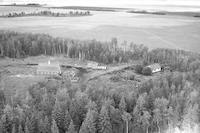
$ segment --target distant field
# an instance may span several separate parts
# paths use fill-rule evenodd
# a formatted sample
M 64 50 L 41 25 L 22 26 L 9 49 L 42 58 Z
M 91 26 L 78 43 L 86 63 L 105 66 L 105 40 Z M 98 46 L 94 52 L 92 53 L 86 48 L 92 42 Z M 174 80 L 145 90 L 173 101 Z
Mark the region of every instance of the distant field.
M 129 42 L 131 41 L 138 44 L 143 44 L 151 48 L 156 48 L 160 47 L 168 48 L 181 49 L 193 51 L 198 52 L 200 51 L 200 19 L 193 17 L 178 16 L 162 15 L 149 15 L 121 12 L 92 11 L 93 16 L 70 18 L 66 18 L 62 17 L 58 18 L 46 17 L 31 17 L 9 18 L 0 18 L 0 30 L 12 30 L 20 32 L 45 33 L 49 34 L 56 37 L 62 37 L 78 39 L 95 39 L 105 41 L 109 40 L 113 37 L 117 37 L 120 43 L 125 40 Z M 22 7 L 28 10 L 27 8 L 39 8 L 37 7 Z M 5 11 L 1 6 L 0 8 L 0 12 Z

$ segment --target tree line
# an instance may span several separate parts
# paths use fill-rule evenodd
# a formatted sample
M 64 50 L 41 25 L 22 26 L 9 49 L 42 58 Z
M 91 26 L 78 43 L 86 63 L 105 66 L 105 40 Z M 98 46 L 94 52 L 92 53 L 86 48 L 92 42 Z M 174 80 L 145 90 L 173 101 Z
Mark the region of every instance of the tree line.
M 148 49 L 148 48 L 142 45 L 140 45 L 132 44 L 131 49 L 131 51 L 127 50 L 128 44 L 125 42 L 121 45 L 125 45 L 126 49 L 120 47 L 116 38 L 114 38 L 110 41 L 106 42 L 102 42 L 94 40 L 89 40 L 83 41 L 71 39 L 58 38 L 54 38 L 48 35 L 44 34 L 37 34 L 21 33 L 5 31 L 1 31 L 0 34 L 0 52 L 1 56 L 6 56 L 12 58 L 23 58 L 29 56 L 35 56 L 43 54 L 46 55 L 58 55 L 62 54 L 67 56 L 71 58 L 75 58 L 91 60 L 100 62 L 108 64 L 109 63 L 113 63 L 128 62 L 129 60 L 142 58 L 145 53 L 147 53 Z
M 50 11 L 41 11 L 39 12 L 34 12 L 30 13 L 22 12 L 18 13 L 16 12 L 12 13 L 8 13 L 0 16 L 1 17 L 17 17 L 32 16 L 48 16 L 59 17 L 63 17 L 78 16 L 86 16 L 91 15 L 90 11 L 71 11 L 68 13 L 62 13 Z

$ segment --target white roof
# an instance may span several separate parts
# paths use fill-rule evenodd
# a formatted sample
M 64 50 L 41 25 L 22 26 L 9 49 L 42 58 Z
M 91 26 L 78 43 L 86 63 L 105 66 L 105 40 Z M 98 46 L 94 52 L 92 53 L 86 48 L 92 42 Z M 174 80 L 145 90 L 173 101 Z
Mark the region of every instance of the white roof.
M 153 64 L 152 64 L 146 67 L 152 68 L 151 69 L 153 70 L 161 68 L 161 65 L 157 63 Z

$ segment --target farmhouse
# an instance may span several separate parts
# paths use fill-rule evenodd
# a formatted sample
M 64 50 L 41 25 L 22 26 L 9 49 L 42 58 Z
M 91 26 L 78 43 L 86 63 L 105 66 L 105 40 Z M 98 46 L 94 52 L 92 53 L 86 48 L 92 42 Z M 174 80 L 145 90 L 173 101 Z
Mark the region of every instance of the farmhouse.
M 161 70 L 161 65 L 157 63 L 153 64 L 150 65 L 146 67 L 149 67 L 151 69 L 152 73 L 160 72 Z
M 49 60 L 48 63 L 42 63 L 38 64 L 37 71 L 35 72 L 39 75 L 56 75 L 61 74 L 61 70 L 59 64 L 53 63 L 51 64 Z

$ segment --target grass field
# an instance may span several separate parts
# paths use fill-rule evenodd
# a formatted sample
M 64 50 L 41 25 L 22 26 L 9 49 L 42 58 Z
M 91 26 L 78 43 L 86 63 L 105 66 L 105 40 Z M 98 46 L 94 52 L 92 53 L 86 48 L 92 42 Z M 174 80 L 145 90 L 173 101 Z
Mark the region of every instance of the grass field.
M 168 15 L 147 15 L 141 14 L 127 13 L 122 11 L 118 12 L 92 11 L 93 16 L 81 17 L 64 18 L 64 17 L 57 18 L 49 17 L 30 17 L 8 18 L 0 18 L 0 30 L 12 30 L 20 32 L 45 33 L 49 34 L 56 37 L 62 37 L 78 39 L 95 39 L 105 41 L 109 40 L 113 37 L 117 37 L 120 43 L 125 40 L 129 42 L 131 41 L 138 44 L 143 44 L 151 48 L 157 48 L 159 47 L 189 50 L 191 51 L 198 52 L 200 51 L 200 44 L 199 46 L 200 38 L 200 18 L 182 16 Z M 5 10 L 0 7 L 0 11 Z M 27 10 L 28 7 L 22 7 Z

